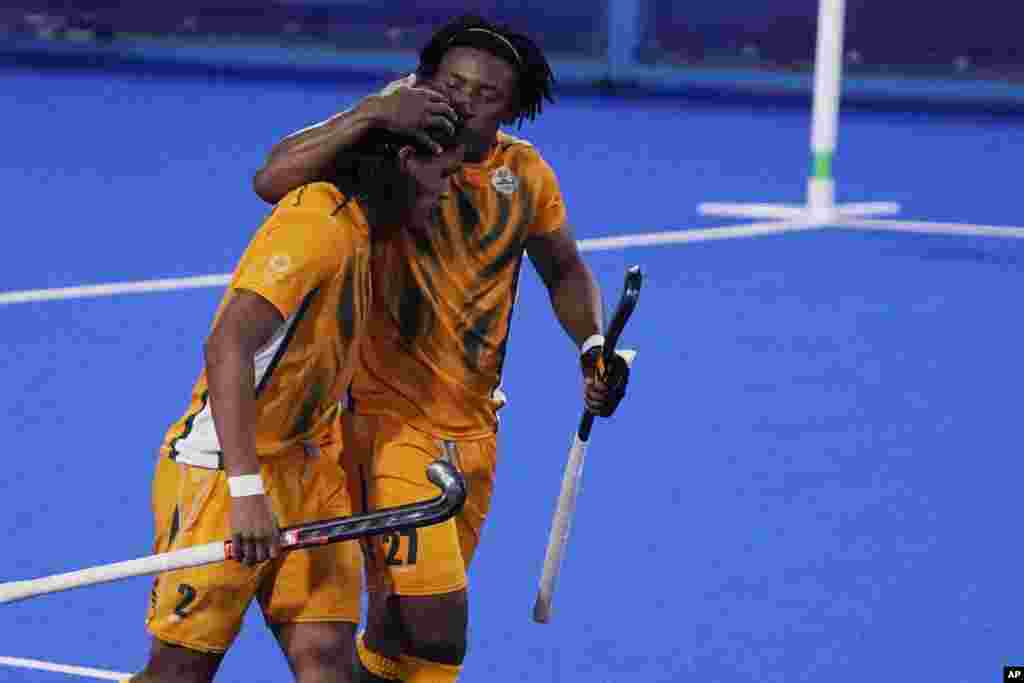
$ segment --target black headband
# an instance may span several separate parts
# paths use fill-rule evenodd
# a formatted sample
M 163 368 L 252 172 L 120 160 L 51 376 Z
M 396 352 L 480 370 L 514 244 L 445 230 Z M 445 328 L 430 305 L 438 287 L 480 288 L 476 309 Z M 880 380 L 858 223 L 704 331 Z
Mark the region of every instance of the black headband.
M 482 27 L 470 27 L 462 30 L 449 40 L 448 47 L 463 46 L 485 49 L 491 48 L 492 53 L 495 47 L 501 56 L 521 69 L 523 65 L 520 55 L 510 40 L 498 33 Z

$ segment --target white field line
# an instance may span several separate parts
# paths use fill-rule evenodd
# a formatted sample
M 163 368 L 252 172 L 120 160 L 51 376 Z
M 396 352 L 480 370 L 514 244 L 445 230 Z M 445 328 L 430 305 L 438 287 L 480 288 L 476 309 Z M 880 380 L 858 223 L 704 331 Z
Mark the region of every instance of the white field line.
M 0 292 L 0 305 L 34 302 L 157 292 L 196 288 L 226 286 L 230 281 L 230 274 L 211 275 L 77 286 L 60 288 Z M 620 249 L 630 247 L 649 246 L 764 235 L 788 231 L 800 227 L 790 223 L 780 223 L 776 221 L 718 228 L 671 231 L 580 240 L 578 244 L 581 251 L 595 251 Z
M 227 285 L 230 280 L 230 275 L 208 275 L 190 277 L 161 279 L 131 282 L 121 282 L 60 288 L 19 291 L 0 293 L 0 305 L 41 301 L 98 297 L 132 293 L 145 293 Z
M 976 236 L 1010 238 L 1024 238 L 1024 228 L 1009 226 L 993 226 L 966 224 L 902 220 L 876 219 L 854 219 L 842 217 L 836 220 L 835 227 L 846 229 L 858 229 L 895 232 L 906 232 L 926 234 Z
M 578 242 L 580 251 L 593 251 L 612 250 L 645 246 L 657 246 L 728 239 L 747 238 L 813 229 L 818 228 L 818 224 L 805 222 L 773 220 L 733 226 L 699 229 L 681 230 L 586 239 Z
M 130 678 L 132 674 L 101 670 L 83 667 L 69 666 L 36 660 L 10 657 L 0 657 L 0 665 L 60 673 L 99 680 L 124 681 Z
M 755 237 L 816 229 L 824 224 L 818 221 L 798 220 L 785 221 L 772 220 L 724 227 L 667 231 L 585 239 L 578 242 L 580 252 L 601 251 L 650 246 L 660 246 L 696 242 Z M 226 286 L 230 281 L 230 273 L 200 276 L 111 283 L 60 288 L 0 292 L 0 305 L 45 301 L 170 291 L 185 289 Z M 984 236 L 989 237 L 1024 238 L 1024 228 L 1008 226 L 989 226 L 955 223 L 870 219 L 858 219 L 841 217 L 827 225 L 845 229 L 860 229 L 928 234 Z
M 796 220 L 808 214 L 808 207 L 804 205 L 754 203 L 747 204 L 726 203 L 700 203 L 697 208 L 698 212 L 703 215 L 742 218 L 774 218 L 780 220 Z

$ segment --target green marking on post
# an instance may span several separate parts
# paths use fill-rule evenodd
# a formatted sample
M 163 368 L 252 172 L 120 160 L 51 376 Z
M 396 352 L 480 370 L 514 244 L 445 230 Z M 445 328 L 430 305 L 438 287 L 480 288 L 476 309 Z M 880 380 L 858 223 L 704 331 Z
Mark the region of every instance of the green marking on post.
M 812 160 L 812 177 L 819 179 L 832 179 L 832 166 L 833 154 L 830 152 L 820 152 L 814 154 Z

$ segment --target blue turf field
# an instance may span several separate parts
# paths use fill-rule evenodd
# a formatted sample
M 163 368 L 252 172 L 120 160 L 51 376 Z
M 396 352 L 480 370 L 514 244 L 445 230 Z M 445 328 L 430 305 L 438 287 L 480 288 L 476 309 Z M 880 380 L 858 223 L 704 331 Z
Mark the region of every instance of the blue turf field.
M 473 577 L 472 630 L 465 680 L 637 683 L 660 681 L 912 681 L 928 666 L 938 681 L 996 681 L 1005 663 L 1021 663 L 1016 487 L 1024 472 L 1019 455 L 1020 304 L 1024 246 L 1011 240 L 824 232 L 587 254 L 613 305 L 625 266 L 641 262 L 649 273 L 638 311 L 623 341 L 640 349 L 630 396 L 615 419 L 597 425 L 553 625 L 537 626 L 529 618 L 550 518 L 579 405 L 573 350 L 558 329 L 536 276 L 525 277 L 511 343 L 497 494 Z M 0 162 L 7 241 L 0 291 L 228 272 L 267 208 L 249 190 L 252 173 L 275 138 L 348 105 L 372 84 L 339 86 L 4 71 L 6 141 Z M 219 291 L 201 290 L 0 307 L 0 400 L 7 469 L 0 481 L 0 518 L 7 520 L 0 580 L 25 578 L 148 554 L 150 546 L 149 484 L 155 450 L 167 425 L 183 411 Z M 695 216 L 700 201 L 800 201 L 807 163 L 808 113 L 795 109 L 697 104 L 668 98 L 626 101 L 591 97 L 566 98 L 525 131 L 558 171 L 580 238 L 722 224 Z M 898 200 L 911 218 L 1020 225 L 1017 161 L 1024 139 L 1021 119 L 857 112 L 843 115 L 836 166 L 841 200 Z M 150 580 L 139 579 L 0 607 L 1 654 L 126 671 L 142 666 L 148 646 L 142 623 Z M 286 681 L 287 668 L 256 614 L 221 670 L 224 681 Z M 0 668 L 2 681 L 67 681 L 63 676 Z

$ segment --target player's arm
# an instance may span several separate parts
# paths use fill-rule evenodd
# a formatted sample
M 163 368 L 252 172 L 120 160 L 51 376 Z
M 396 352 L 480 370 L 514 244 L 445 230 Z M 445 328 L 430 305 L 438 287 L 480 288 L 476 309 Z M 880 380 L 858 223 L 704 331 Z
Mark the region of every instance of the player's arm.
M 277 556 L 279 549 L 279 534 L 269 498 L 258 491 L 260 468 L 256 450 L 256 394 L 254 378 L 254 355 L 283 323 L 283 317 L 276 307 L 258 294 L 244 290 L 235 290 L 205 345 L 205 357 L 211 409 L 222 450 L 225 471 L 232 485 L 231 514 L 232 544 L 236 558 L 250 565 Z M 231 479 L 247 475 L 256 475 L 248 479 Z
M 530 237 L 526 243 L 527 253 L 548 291 L 554 311 L 563 328 L 579 348 L 590 337 L 600 334 L 603 327 L 603 307 L 600 289 L 591 271 L 582 258 L 570 227 L 566 225 L 554 231 Z
M 444 96 L 432 90 L 396 82 L 380 93 L 366 97 L 353 108 L 335 115 L 323 122 L 292 134 L 273 147 L 264 165 L 254 176 L 254 190 L 265 201 L 274 204 L 295 188 L 320 179 L 324 170 L 340 151 L 354 145 L 372 128 L 381 128 L 414 136 L 440 154 L 441 148 L 424 131 L 428 127 L 445 126 L 453 129 L 451 121 L 456 115 Z
M 628 368 L 609 368 L 612 381 L 598 372 L 597 360 L 604 346 L 598 343 L 585 350 L 580 347 L 600 334 L 603 328 L 603 308 L 601 291 L 591 271 L 582 258 L 571 230 L 567 225 L 551 232 L 532 236 L 526 242 L 527 253 L 546 287 L 556 316 L 564 329 L 581 351 L 581 366 L 584 378 L 584 399 L 587 409 L 596 415 L 607 416 L 612 414 L 623 397 L 628 376 Z
M 228 477 L 250 477 L 255 490 L 239 491 L 240 486 L 233 486 L 231 510 L 233 548 L 238 547 L 235 557 L 251 564 L 277 555 L 279 535 L 269 498 L 262 494 L 257 454 L 256 427 L 258 421 L 254 358 L 286 320 L 297 314 L 305 302 L 329 278 L 337 274 L 346 249 L 345 237 L 348 233 L 323 210 L 313 207 L 334 202 L 334 196 L 321 187 L 308 192 L 307 206 L 280 206 L 257 232 L 234 270 L 231 293 L 206 344 L 206 366 L 212 412 Z M 330 197 L 317 196 L 325 191 Z

